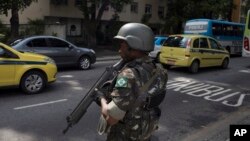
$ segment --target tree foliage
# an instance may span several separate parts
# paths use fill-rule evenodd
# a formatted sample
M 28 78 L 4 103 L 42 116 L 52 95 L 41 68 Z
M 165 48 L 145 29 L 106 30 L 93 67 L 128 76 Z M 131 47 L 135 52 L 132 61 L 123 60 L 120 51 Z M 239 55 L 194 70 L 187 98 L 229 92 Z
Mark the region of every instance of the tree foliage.
M 30 5 L 33 1 L 38 1 L 36 0 L 0 0 L 0 12 L 1 14 L 5 14 L 7 17 L 8 13 L 8 10 L 10 10 L 14 7 L 12 6 L 15 6 L 19 9 L 17 10 L 22 10 Z
M 89 27 L 88 30 L 89 35 L 93 38 L 89 40 L 92 40 L 93 42 L 91 43 L 95 44 L 96 38 L 98 36 L 103 33 L 101 33 L 100 29 L 102 22 L 101 24 L 101 19 L 106 8 L 111 7 L 114 11 L 114 13 L 111 19 L 109 20 L 119 20 L 119 14 L 122 10 L 124 5 L 128 4 L 132 2 L 132 0 L 93 0 L 85 1 L 87 0 L 82 0 L 82 2 L 80 6 L 79 4 L 79 9 L 82 11 L 85 22 L 85 27 Z
M 250 11 L 250 0 L 247 0 L 246 3 L 245 7 L 243 7 L 244 9 L 242 10 L 246 16 L 249 9 Z
M 0 0 L 0 14 L 6 14 L 4 15 L 8 16 L 8 11 L 11 10 L 11 16 L 10 20 L 11 26 L 11 38 L 16 38 L 18 36 L 19 24 L 19 19 L 18 12 L 19 10 L 23 10 L 27 7 L 30 6 L 31 3 L 35 1 L 38 1 L 36 0 Z
M 232 9 L 236 7 L 233 3 L 233 0 L 182 0 L 168 0 L 167 5 L 166 25 L 167 29 L 166 29 L 168 33 L 181 33 L 182 31 L 182 24 L 187 20 L 197 18 L 201 18 L 218 19 L 220 18 L 226 20 L 231 21 Z

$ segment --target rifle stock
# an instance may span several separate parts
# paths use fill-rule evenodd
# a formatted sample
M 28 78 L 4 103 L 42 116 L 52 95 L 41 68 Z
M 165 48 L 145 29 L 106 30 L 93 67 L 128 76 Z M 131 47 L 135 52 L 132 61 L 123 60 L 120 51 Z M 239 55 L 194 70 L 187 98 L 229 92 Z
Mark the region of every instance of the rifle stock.
M 66 129 L 63 130 L 63 134 L 65 134 L 68 130 L 71 127 L 79 122 L 79 121 L 84 115 L 87 111 L 88 108 L 92 103 L 95 99 L 96 95 L 96 89 L 98 89 L 107 81 L 112 79 L 117 76 L 118 71 L 124 66 L 124 62 L 125 61 L 121 60 L 120 61 L 113 65 L 114 66 L 108 67 L 106 69 L 101 76 L 91 88 L 88 92 L 84 97 L 73 111 L 69 116 L 68 115 L 66 119 L 67 121 L 67 125 Z

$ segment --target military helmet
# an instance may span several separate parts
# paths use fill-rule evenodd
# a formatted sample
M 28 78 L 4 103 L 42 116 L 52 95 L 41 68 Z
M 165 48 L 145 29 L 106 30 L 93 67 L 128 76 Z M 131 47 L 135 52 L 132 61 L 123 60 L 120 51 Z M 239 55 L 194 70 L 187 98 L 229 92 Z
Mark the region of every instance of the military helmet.
M 126 41 L 130 48 L 143 51 L 148 52 L 152 51 L 154 48 L 154 34 L 150 27 L 147 26 L 143 24 L 137 23 L 127 23 L 120 28 L 117 35 L 113 38 L 116 40 L 121 40 Z

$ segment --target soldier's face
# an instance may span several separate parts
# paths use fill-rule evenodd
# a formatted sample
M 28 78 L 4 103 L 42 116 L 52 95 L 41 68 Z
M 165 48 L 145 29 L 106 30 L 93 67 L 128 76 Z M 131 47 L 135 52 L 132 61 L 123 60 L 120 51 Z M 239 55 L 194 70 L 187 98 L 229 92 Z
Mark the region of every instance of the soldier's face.
M 129 48 L 126 42 L 122 41 L 120 44 L 119 55 L 120 53 L 121 58 L 128 61 L 131 60 L 131 51 L 130 53 Z

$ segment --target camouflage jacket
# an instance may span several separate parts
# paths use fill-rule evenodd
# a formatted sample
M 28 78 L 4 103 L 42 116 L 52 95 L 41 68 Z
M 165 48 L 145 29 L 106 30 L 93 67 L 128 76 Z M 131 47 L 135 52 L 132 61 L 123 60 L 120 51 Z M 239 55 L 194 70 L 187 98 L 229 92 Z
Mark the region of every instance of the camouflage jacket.
M 111 101 L 108 105 L 108 114 L 114 118 L 121 121 L 117 124 L 112 126 L 108 133 L 108 140 L 110 141 L 114 140 L 117 141 L 122 140 L 120 141 L 137 140 L 147 140 L 155 129 L 157 128 L 157 124 L 160 116 L 160 110 L 158 106 L 164 98 L 166 92 L 167 74 L 166 70 L 159 68 L 153 63 L 149 57 L 144 57 L 146 58 L 141 58 L 128 63 L 125 66 L 119 73 L 115 81 L 115 85 L 111 94 Z M 147 97 L 147 99 L 143 99 L 138 105 L 134 103 L 138 103 L 138 99 L 140 92 L 140 88 L 148 82 L 148 81 L 155 73 L 156 68 L 161 69 L 158 73 L 156 78 L 147 90 L 145 94 Z M 150 105 L 147 101 L 149 97 L 153 97 L 157 95 L 156 97 L 149 100 L 153 106 L 147 107 Z

